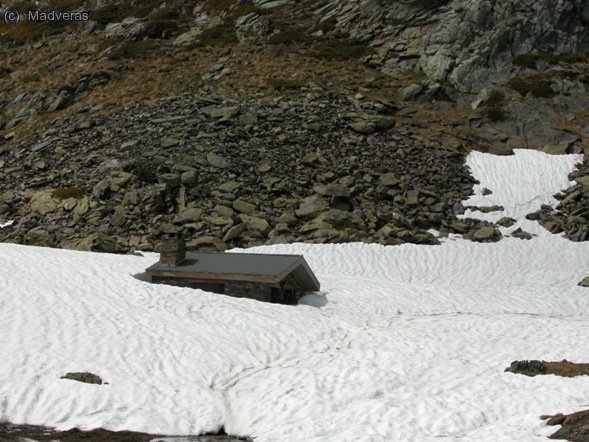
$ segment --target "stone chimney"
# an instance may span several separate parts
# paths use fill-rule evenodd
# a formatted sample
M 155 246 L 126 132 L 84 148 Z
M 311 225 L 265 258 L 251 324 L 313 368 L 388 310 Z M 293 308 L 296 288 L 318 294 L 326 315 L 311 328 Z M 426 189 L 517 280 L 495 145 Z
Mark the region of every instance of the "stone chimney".
M 168 238 L 162 240 L 159 247 L 160 255 L 160 265 L 168 267 L 172 267 L 176 266 L 181 263 L 185 259 L 186 251 L 186 245 L 184 239 L 180 238 Z

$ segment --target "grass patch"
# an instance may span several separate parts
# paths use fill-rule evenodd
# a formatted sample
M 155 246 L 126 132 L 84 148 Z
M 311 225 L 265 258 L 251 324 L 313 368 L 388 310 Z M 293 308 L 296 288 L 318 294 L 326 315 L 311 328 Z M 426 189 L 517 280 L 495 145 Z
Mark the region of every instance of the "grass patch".
M 84 196 L 84 192 L 80 188 L 76 187 L 68 187 L 64 188 L 59 188 L 52 191 L 52 196 L 59 199 L 67 199 L 72 198 L 79 199 Z
M 416 70 L 417 69 L 407 69 L 400 71 L 400 75 L 401 75 L 403 79 L 411 80 L 416 82 L 423 81 L 427 80 L 428 78 L 424 71 L 420 69 Z
M 126 42 L 121 46 L 109 54 L 109 59 L 113 60 L 128 59 L 132 59 L 149 58 L 159 47 L 159 43 L 155 40 L 148 39 L 136 42 L 132 41 Z
M 0 65 L 0 78 L 6 78 L 10 76 L 10 75 L 14 70 L 13 68 L 6 65 Z
M 67 11 L 73 11 L 81 8 L 80 0 L 51 0 L 47 3 L 49 3 L 49 9 L 57 10 L 62 12 Z
M 10 116 L 9 118 L 5 113 L 1 112 L 0 113 L 0 130 L 3 130 L 6 125 L 10 120 Z
M 63 22 L 28 22 L 22 21 L 14 25 L 7 25 L 3 27 L 4 32 L 1 35 L 2 41 L 11 42 L 18 45 L 26 43 L 40 40 L 45 37 L 62 33 L 70 29 L 70 24 Z
M 147 37 L 153 39 L 165 39 L 169 38 L 178 34 L 179 29 L 179 25 L 175 20 L 167 19 L 158 19 L 154 20 L 151 20 L 147 22 L 141 33 L 142 36 Z
M 54 10 L 62 12 L 69 12 L 80 8 L 80 0 L 48 0 L 46 6 L 41 9 L 48 11 L 49 10 Z M 35 2 L 31 0 L 23 0 L 21 1 L 16 1 L 10 2 L 7 6 L 11 9 L 16 9 L 22 12 L 32 10 L 40 9 L 39 6 L 35 5 Z
M 235 33 L 234 27 L 227 24 L 219 24 L 203 31 L 199 37 L 199 42 L 198 46 L 220 46 L 238 43 L 238 39 Z
M 310 41 L 307 31 L 302 28 L 289 28 L 274 34 L 269 38 L 268 43 L 274 45 L 281 44 L 288 45 L 296 43 L 305 43 Z
M 327 60 L 343 61 L 359 59 L 374 53 L 374 49 L 363 44 L 361 44 L 347 40 L 337 40 L 333 41 L 326 41 L 317 44 L 311 54 L 318 59 Z
M 36 9 L 36 7 L 34 1 L 30 0 L 28 1 L 25 0 L 21 1 L 17 1 L 9 2 L 7 6 L 9 8 L 13 10 L 17 10 L 22 13 L 24 11 Z
M 256 13 L 259 15 L 263 15 L 269 13 L 268 11 L 261 10 L 251 3 L 243 3 L 245 4 L 240 4 L 234 7 L 230 12 L 230 17 L 235 20 L 240 17 L 247 15 L 251 13 Z
M 204 4 L 202 10 L 207 13 L 212 13 L 217 14 L 221 12 L 226 11 L 235 3 L 235 0 L 207 0 Z
M 507 120 L 511 114 L 506 110 L 499 106 L 490 106 L 488 107 L 482 107 L 482 115 L 492 122 L 498 122 Z
M 179 20 L 182 16 L 181 12 L 180 12 L 179 8 L 173 7 L 164 7 L 166 8 L 156 10 L 150 17 L 153 20 Z
M 96 9 L 90 12 L 90 19 L 96 21 L 103 29 L 107 24 L 119 22 L 128 17 L 132 17 L 143 18 L 148 16 L 159 3 L 146 1 L 142 2 L 125 2 L 118 4 L 110 4 Z
M 486 101 L 485 101 L 484 105 L 487 106 L 491 107 L 500 105 L 504 103 L 506 98 L 505 94 L 501 91 L 499 91 L 494 89 L 490 91 Z
M 418 6 L 424 9 L 436 9 L 450 2 L 450 0 L 414 0 L 414 3 Z
M 329 19 L 322 21 L 317 24 L 313 30 L 314 32 L 319 30 L 326 34 L 330 32 L 335 31 L 336 27 L 337 21 L 335 17 L 330 17 Z
M 417 8 L 430 10 L 438 8 L 446 4 L 450 3 L 450 0 L 412 0 L 411 2 L 407 2 Z M 391 4 L 391 7 L 395 6 L 400 1 L 396 0 L 386 0 L 385 3 Z
M 273 78 L 268 80 L 268 84 L 272 87 L 277 90 L 295 90 L 305 86 L 307 84 L 303 81 L 298 79 Z
M 157 182 L 157 165 L 152 161 L 148 159 L 142 158 L 137 159 L 133 160 L 123 166 L 123 170 L 133 174 L 137 177 L 140 182 L 148 184 L 152 184 Z
M 483 117 L 492 122 L 498 122 L 507 120 L 511 115 L 509 111 L 504 108 L 505 103 L 506 99 L 506 95 L 501 91 L 492 89 L 489 93 L 481 109 L 481 113 Z
M 543 75 L 532 75 L 527 77 L 519 76 L 514 77 L 507 81 L 506 85 L 524 96 L 530 93 L 535 97 L 544 98 L 550 98 L 555 96 L 556 94 L 551 87 L 551 81 Z
M 530 54 L 521 54 L 514 57 L 512 61 L 514 65 L 521 67 L 532 69 L 536 69 L 537 63 L 540 61 L 550 65 L 559 64 L 566 64 L 583 63 L 589 61 L 589 55 L 585 54 L 562 54 L 540 53 L 532 53 Z

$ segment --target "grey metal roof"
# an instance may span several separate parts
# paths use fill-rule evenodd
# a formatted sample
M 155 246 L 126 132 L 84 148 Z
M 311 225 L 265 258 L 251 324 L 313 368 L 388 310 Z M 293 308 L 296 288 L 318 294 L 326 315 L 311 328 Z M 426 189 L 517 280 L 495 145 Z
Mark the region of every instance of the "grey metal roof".
M 159 261 L 145 270 L 149 272 L 165 272 L 169 274 L 178 274 L 179 279 L 183 274 L 215 276 L 221 279 L 230 275 L 232 280 L 238 278 L 246 281 L 252 278 L 262 277 L 274 281 L 279 281 L 290 275 L 297 279 L 302 285 L 310 290 L 319 290 L 319 283 L 303 257 L 298 255 L 261 254 L 251 253 L 215 253 L 187 252 L 185 260 L 173 267 L 162 266 Z

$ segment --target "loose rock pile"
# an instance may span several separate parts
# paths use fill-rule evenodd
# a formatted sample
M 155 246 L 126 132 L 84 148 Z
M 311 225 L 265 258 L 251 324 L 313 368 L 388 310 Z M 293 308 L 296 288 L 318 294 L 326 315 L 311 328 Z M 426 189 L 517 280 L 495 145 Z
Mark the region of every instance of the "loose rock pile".
M 589 157 L 586 156 L 584 162 L 568 177 L 572 180 L 577 181 L 575 185 L 567 189 L 563 192 L 554 196 L 561 202 L 555 209 L 549 206 L 543 206 L 540 211 L 534 213 L 527 216 L 528 219 L 537 220 L 548 230 L 552 233 L 565 233 L 566 237 L 574 241 L 585 241 L 589 240 Z
M 439 240 L 427 230 L 467 234 L 477 241 L 498 240 L 496 228 L 481 221 L 455 219 L 464 209 L 460 202 L 471 194 L 474 181 L 464 166 L 464 155 L 438 146 L 425 148 L 409 130 L 391 127 L 395 122 L 395 105 L 386 101 L 362 102 L 328 93 L 312 92 L 301 98 L 247 99 L 239 102 L 212 95 L 185 95 L 159 101 L 154 107 L 132 106 L 120 113 L 101 116 L 89 109 L 51 128 L 34 144 L 2 149 L 0 159 L 4 178 L 0 185 L 0 217 L 15 220 L 13 225 L 0 230 L 0 241 L 122 253 L 131 249 L 152 250 L 155 242 L 164 235 L 180 234 L 193 239 L 189 247 L 214 249 L 291 241 L 322 242 L 366 241 L 387 244 L 413 243 L 436 244 Z

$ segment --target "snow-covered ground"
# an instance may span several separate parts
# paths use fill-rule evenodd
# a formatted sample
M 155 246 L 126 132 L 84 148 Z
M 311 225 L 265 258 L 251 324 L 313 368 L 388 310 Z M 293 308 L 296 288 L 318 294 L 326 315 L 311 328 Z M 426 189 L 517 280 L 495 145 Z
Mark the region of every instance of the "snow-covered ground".
M 423 441 L 435 440 L 508 441 L 540 441 L 556 430 L 537 418 L 542 414 L 589 409 L 589 384 L 584 378 L 530 377 L 502 372 L 513 359 L 531 359 L 586 361 L 589 350 L 589 290 L 575 285 L 589 273 L 589 244 L 575 243 L 537 228 L 538 237 L 528 241 L 508 237 L 494 244 L 479 244 L 452 237 L 439 246 L 386 246 L 360 244 L 320 245 L 298 244 L 258 247 L 253 251 L 303 254 L 322 283 L 322 292 L 305 297 L 299 306 L 283 306 L 148 283 L 133 277 L 157 260 L 157 255 L 122 256 L 0 244 L 0 420 L 60 427 L 102 428 L 170 434 L 195 434 L 224 427 L 228 433 L 252 435 L 259 441 Z M 553 157 L 530 151 L 518 151 L 514 157 L 502 157 L 473 153 L 468 160 L 475 176 L 494 193 L 491 203 L 504 205 L 506 213 L 532 229 L 522 218 L 569 183 L 566 176 L 580 157 Z M 100 375 L 109 385 L 91 385 L 60 379 L 67 371 L 89 371 Z

